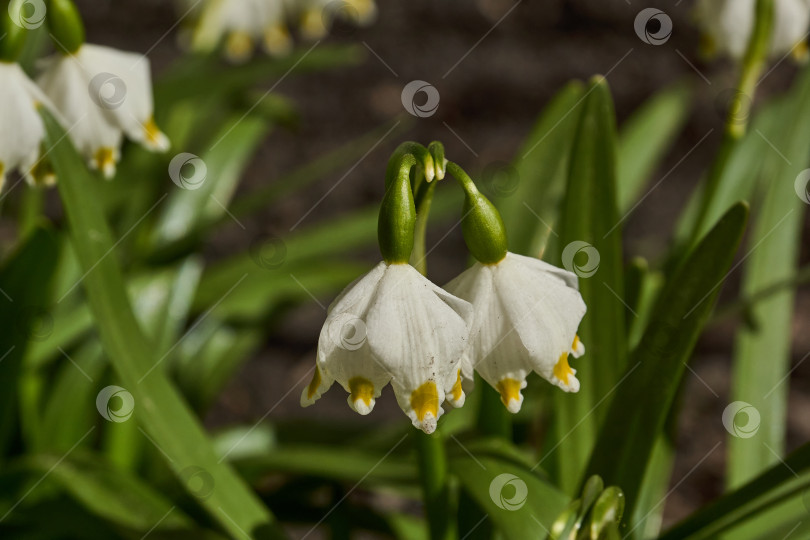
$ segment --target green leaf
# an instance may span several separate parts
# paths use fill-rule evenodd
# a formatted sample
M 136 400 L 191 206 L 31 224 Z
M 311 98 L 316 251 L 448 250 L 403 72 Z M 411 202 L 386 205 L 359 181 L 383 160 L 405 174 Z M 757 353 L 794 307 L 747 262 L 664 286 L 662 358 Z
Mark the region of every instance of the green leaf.
M 605 411 L 597 406 L 609 397 L 627 361 L 620 219 L 616 207 L 616 138 L 612 100 L 605 79 L 599 78 L 591 82 L 584 105 L 571 155 L 571 162 L 560 226 L 561 265 L 580 274 L 579 287 L 588 310 L 581 324 L 578 335 L 586 347 L 586 355 L 576 362 L 582 389 L 578 394 L 554 393 L 554 433 L 550 443 L 560 485 L 571 494 L 583 479 L 582 473 L 594 444 L 599 425 Z
M 184 159 L 181 153 L 174 157 L 169 166 L 169 175 L 174 183 L 166 182 L 171 193 L 160 211 L 160 216 L 153 230 L 152 244 L 159 248 L 193 235 L 199 229 L 227 214 L 227 209 L 242 173 L 260 142 L 267 133 L 268 127 L 265 121 L 255 117 L 238 115 L 230 119 L 213 139 L 213 145 L 199 157 L 189 154 Z M 183 187 L 176 186 L 178 181 Z
M 622 126 L 618 146 L 617 202 L 620 212 L 628 211 L 655 169 L 660 160 L 671 145 L 680 131 L 687 117 L 691 104 L 691 93 L 688 87 L 682 85 L 662 91 L 643 104 Z
M 160 359 L 147 341 L 135 318 L 125 289 L 120 267 L 112 253 L 114 246 L 110 231 L 99 208 L 86 202 L 94 192 L 97 179 L 88 173 L 81 158 L 65 136 L 65 132 L 48 112 L 41 109 L 51 158 L 60 181 L 58 185 L 71 229 L 71 237 L 78 260 L 87 273 L 83 283 L 105 349 L 123 387 L 134 396 L 137 420 L 170 461 L 169 466 L 191 493 L 194 488 L 184 481 L 190 468 L 199 468 L 210 476 L 213 489 L 200 503 L 221 526 L 236 537 L 247 531 L 258 537 L 278 537 L 283 536 L 270 513 L 228 465 L 220 463 L 198 419 L 194 417 L 158 364 Z
M 783 463 L 777 464 L 737 489 L 726 494 L 696 512 L 664 533 L 659 539 L 664 540 L 688 539 L 693 540 L 718 538 L 727 531 L 735 531 L 735 539 L 740 532 L 739 527 L 748 528 L 748 521 L 772 508 L 777 507 L 792 498 L 805 496 L 805 504 L 810 505 L 810 444 L 805 444 L 786 458 Z M 775 536 L 771 538 L 783 538 L 783 535 Z M 776 525 L 771 521 L 765 525 Z M 810 510 L 804 507 L 805 513 Z
M 732 261 L 747 221 L 748 212 L 747 205 L 740 203 L 730 210 L 686 258 L 662 291 L 640 343 L 631 354 L 627 370 L 617 385 L 616 395 L 611 404 L 588 468 L 589 474 L 601 475 L 607 484 L 621 486 L 627 498 L 627 515 L 632 516 L 639 494 L 646 465 L 650 461 L 656 439 L 662 431 L 691 352 L 707 320 Z
M 28 344 L 41 331 L 36 325 L 47 324 L 47 306 L 50 288 L 57 259 L 58 245 L 54 233 L 44 228 L 38 228 L 33 231 L 25 242 L 5 263 L 0 272 L 0 337 L 0 408 L 0 456 L 6 456 L 17 426 L 16 415 L 19 378 L 23 360 Z
M 541 538 L 545 536 L 558 516 L 566 507 L 570 499 L 551 484 L 540 478 L 528 468 L 500 458 L 482 455 L 473 457 L 457 457 L 449 462 L 450 471 L 457 478 L 461 486 L 486 513 L 488 517 L 506 539 L 523 540 L 529 538 Z M 460 538 L 471 531 L 459 531 Z
M 787 422 L 788 376 L 791 354 L 791 330 L 796 289 L 786 288 L 751 307 L 749 317 L 755 322 L 756 328 L 742 327 L 737 335 L 732 384 L 732 401 L 750 404 L 758 411 L 762 428 L 745 438 L 729 436 L 728 483 L 732 487 L 739 485 L 778 460 L 784 449 Z M 797 177 L 810 161 L 810 108 L 810 70 L 806 70 L 786 104 L 790 117 L 780 127 L 780 131 L 772 143 L 783 154 L 772 176 L 767 178 L 765 195 L 761 207 L 756 214 L 745 262 L 742 293 L 745 297 L 796 275 L 806 204 L 797 196 L 794 186 Z
M 536 256 L 543 252 L 546 243 L 557 220 L 557 211 L 565 190 L 565 182 L 568 175 L 569 157 L 583 101 L 584 88 L 582 82 L 574 81 L 565 86 L 546 106 L 516 157 L 512 165 L 485 171 L 482 188 L 486 190 L 500 210 L 508 236 L 509 250 L 520 254 Z

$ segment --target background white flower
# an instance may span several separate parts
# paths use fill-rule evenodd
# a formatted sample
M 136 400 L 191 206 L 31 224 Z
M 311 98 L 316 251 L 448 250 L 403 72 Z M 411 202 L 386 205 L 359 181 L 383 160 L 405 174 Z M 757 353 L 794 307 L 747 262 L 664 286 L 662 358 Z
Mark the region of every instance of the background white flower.
M 97 45 L 84 44 L 73 54 L 66 55 L 58 54 L 43 61 L 43 72 L 37 82 L 63 117 L 71 139 L 78 150 L 88 161 L 91 167 L 100 169 L 107 178 L 113 176 L 119 156 L 123 134 L 151 150 L 165 151 L 169 146 L 169 141 L 154 123 L 152 89 L 149 62 L 144 56 Z

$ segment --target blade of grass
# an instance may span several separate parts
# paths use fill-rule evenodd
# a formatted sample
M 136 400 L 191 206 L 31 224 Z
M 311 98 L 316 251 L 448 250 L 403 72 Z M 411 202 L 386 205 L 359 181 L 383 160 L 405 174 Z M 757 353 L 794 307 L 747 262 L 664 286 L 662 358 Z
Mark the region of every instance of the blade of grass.
M 562 266 L 579 271 L 579 265 L 597 264 L 595 273 L 583 275 L 579 280 L 580 290 L 588 308 L 578 333 L 587 348 L 587 354 L 578 364 L 582 390 L 577 394 L 554 393 L 554 434 L 550 442 L 559 483 L 567 493 L 574 493 L 583 479 L 582 474 L 595 441 L 598 428 L 607 409 L 597 407 L 608 398 L 627 361 L 622 261 L 621 230 L 616 204 L 616 137 L 613 104 L 606 81 L 597 77 L 591 83 L 579 123 L 571 157 L 571 162 L 560 226 L 560 247 L 583 243 L 576 253 L 562 256 Z M 581 256 L 583 250 L 589 260 L 582 261 L 574 256 Z
M 788 384 L 787 378 L 791 351 L 791 327 L 796 290 L 786 288 L 759 302 L 749 310 L 749 317 L 755 322 L 756 328 L 742 328 L 737 336 L 732 385 L 732 400 L 752 404 L 759 413 L 762 428 L 748 438 L 729 436 L 728 485 L 735 488 L 778 460 L 784 449 L 785 438 Z M 779 138 L 773 142 L 783 155 L 772 177 L 768 179 L 761 209 L 756 216 L 750 243 L 750 255 L 745 262 L 742 294 L 746 296 L 792 277 L 797 271 L 805 204 L 796 194 L 794 184 L 798 174 L 807 167 L 810 154 L 810 109 L 810 70 L 806 70 L 793 91 L 786 109 L 791 113 L 790 122 L 782 125 Z
M 606 484 L 617 485 L 623 489 L 627 500 L 626 515 L 633 516 L 646 467 L 650 459 L 656 439 L 663 429 L 692 349 L 710 314 L 721 285 L 726 277 L 747 221 L 748 212 L 747 205 L 740 203 L 726 213 L 710 232 L 687 257 L 662 291 L 640 343 L 631 354 L 627 370 L 612 401 L 588 467 L 588 476 L 595 474 L 602 476 Z
M 98 327 L 102 342 L 122 385 L 133 395 L 137 408 L 136 419 L 169 459 L 171 468 L 181 481 L 187 467 L 200 467 L 211 477 L 214 488 L 210 496 L 199 502 L 223 528 L 234 536 L 245 535 L 247 530 L 255 537 L 283 537 L 272 515 L 227 464 L 220 463 L 199 421 L 192 414 L 161 369 L 153 369 L 158 359 L 143 334 L 133 314 L 119 266 L 114 255 L 107 257 L 114 248 L 110 231 L 99 208 L 87 203 L 96 181 L 87 171 L 79 155 L 66 138 L 64 131 L 47 111 L 41 110 L 53 164 L 60 179 L 59 188 L 71 228 L 71 236 L 78 260 L 88 274 L 83 282 Z M 191 486 L 184 482 L 185 488 L 192 492 Z

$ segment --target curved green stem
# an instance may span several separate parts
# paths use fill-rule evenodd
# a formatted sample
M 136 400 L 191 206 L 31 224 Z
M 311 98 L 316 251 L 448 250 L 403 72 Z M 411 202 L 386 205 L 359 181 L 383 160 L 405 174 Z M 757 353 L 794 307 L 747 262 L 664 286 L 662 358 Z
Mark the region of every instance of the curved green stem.
M 708 174 L 703 192 L 697 217 L 694 223 L 688 247 L 695 244 L 707 218 L 723 172 L 736 145 L 745 134 L 758 80 L 767 60 L 772 31 L 774 14 L 773 0 L 757 0 L 756 4 L 755 23 L 743 61 L 739 80 L 727 112 L 723 140 L 719 151 Z

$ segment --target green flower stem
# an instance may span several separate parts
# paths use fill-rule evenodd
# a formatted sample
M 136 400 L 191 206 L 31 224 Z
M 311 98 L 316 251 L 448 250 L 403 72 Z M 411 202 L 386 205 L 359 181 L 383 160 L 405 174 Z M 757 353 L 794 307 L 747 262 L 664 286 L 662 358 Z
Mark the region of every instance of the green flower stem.
M 448 540 L 455 537 L 455 531 L 448 479 L 448 469 L 444 438 L 439 427 L 433 434 L 428 435 L 420 431 L 416 434 L 417 438 L 416 447 L 425 511 L 431 540 Z M 415 203 L 416 211 L 416 222 L 414 231 L 413 248 L 410 259 L 414 267 L 423 275 L 427 274 L 426 243 L 425 237 L 430 209 L 437 179 L 433 156 L 435 155 L 443 160 L 443 148 L 440 143 L 431 143 L 431 151 L 416 143 L 402 143 L 390 160 L 386 178 L 387 187 L 393 175 L 398 173 L 393 164 L 399 161 L 418 163 L 422 165 L 423 171 L 430 170 L 428 174 L 432 181 L 420 181 L 425 174 L 416 174 L 416 181 L 412 187 L 416 189 Z M 443 166 L 439 172 L 443 176 Z
M 411 256 L 414 242 L 414 232 L 416 220 L 416 212 L 410 179 L 411 169 L 418 163 L 412 154 L 394 155 L 389 162 L 386 178 L 386 192 L 381 203 L 378 224 L 378 242 L 383 258 L 388 264 L 408 262 Z
M 694 245 L 698 240 L 697 236 L 702 229 L 712 202 L 717 191 L 719 182 L 733 149 L 745 134 L 758 80 L 766 63 L 772 33 L 774 14 L 773 0 L 757 0 L 756 4 L 755 23 L 741 68 L 741 72 L 738 84 L 728 110 L 723 139 L 720 149 L 709 172 L 703 192 L 699 211 L 693 227 L 690 244 Z
M 47 20 L 51 36 L 57 49 L 66 54 L 74 54 L 85 41 L 85 31 L 81 15 L 72 0 L 49 0 L 47 7 Z

